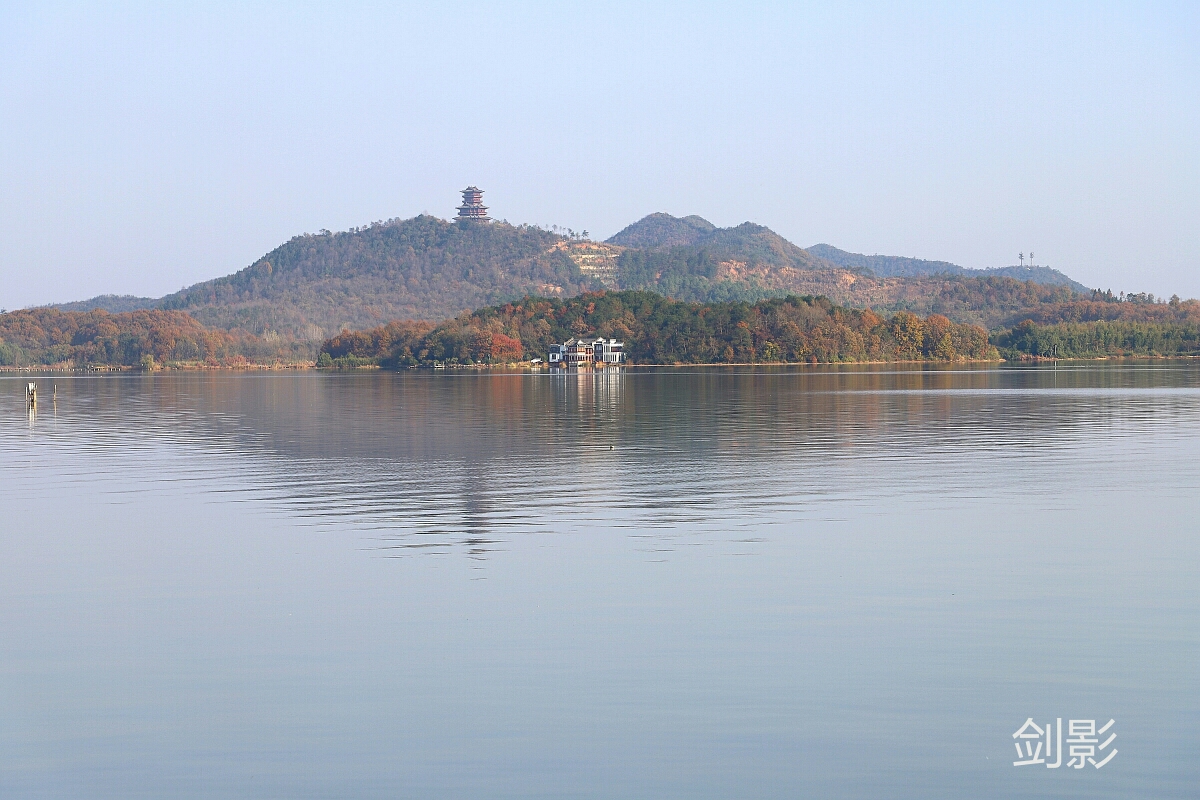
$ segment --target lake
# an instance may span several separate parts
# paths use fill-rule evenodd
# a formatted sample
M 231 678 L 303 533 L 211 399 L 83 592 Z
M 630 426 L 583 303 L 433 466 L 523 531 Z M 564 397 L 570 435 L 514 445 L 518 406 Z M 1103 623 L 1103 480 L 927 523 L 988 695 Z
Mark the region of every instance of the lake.
M 6 798 L 1000 798 L 1195 797 L 1200 763 L 1200 363 L 1153 361 L 1024 367 L 826 366 L 630 369 L 593 374 L 218 372 L 99 375 L 0 375 L 0 795 Z M 1103 768 L 1013 766 L 1015 734 L 1030 717 L 1038 724 L 1091 720 L 1117 734 Z M 39 384 L 37 414 L 25 411 L 24 384 Z

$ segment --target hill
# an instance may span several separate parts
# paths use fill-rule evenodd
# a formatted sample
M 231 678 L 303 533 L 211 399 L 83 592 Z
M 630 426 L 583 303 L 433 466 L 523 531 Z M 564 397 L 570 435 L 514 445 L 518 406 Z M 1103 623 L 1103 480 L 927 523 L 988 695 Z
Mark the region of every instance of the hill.
M 604 242 L 607 246 L 621 248 L 616 258 L 616 287 L 651 291 L 677 299 L 697 302 L 746 301 L 797 294 L 819 294 L 856 305 L 855 298 L 845 291 L 856 279 L 848 271 L 809 253 L 768 228 L 749 222 L 730 228 L 719 228 L 697 216 L 678 218 L 658 212 L 641 219 Z
M 129 295 L 119 295 L 105 294 L 87 300 L 58 304 L 51 307 L 64 311 L 75 311 L 84 312 L 96 310 L 103 310 L 112 313 L 117 313 L 158 308 L 161 303 L 160 299 L 140 297 Z
M 622 249 L 616 259 L 616 279 L 611 288 L 642 289 L 693 302 L 746 301 L 791 295 L 821 295 L 843 305 L 888 311 L 909 310 L 921 314 L 940 313 L 960 322 L 995 327 L 1019 310 L 1038 303 L 1070 301 L 1084 286 L 1049 268 L 1001 268 L 990 270 L 971 270 L 950 263 L 848 253 L 825 244 L 803 250 L 766 227 L 749 223 L 722 229 L 699 217 L 678 218 L 659 213 L 647 216 L 607 240 L 606 245 Z
M 316 343 L 343 329 L 367 329 L 396 318 L 437 322 L 474 309 L 529 296 L 569 297 L 585 291 L 639 289 L 690 302 L 750 302 L 788 296 L 826 296 L 836 304 L 891 313 L 906 310 L 922 315 L 941 314 L 961 323 L 998 327 L 1034 305 L 1080 300 L 1070 284 L 1015 279 L 995 270 L 967 270 L 949 263 L 852 254 L 822 244 L 806 251 L 766 227 L 750 223 L 722 229 L 702 218 L 651 214 L 604 242 L 584 241 L 531 226 L 516 226 L 501 222 L 458 224 L 427 216 L 378 223 L 335 233 L 327 231 L 294 237 L 232 275 L 200 283 L 159 300 L 109 295 L 57 307 L 66 310 L 130 311 L 137 309 L 185 310 L 205 326 Z
M 837 266 L 802 249 L 766 227 L 748 222 L 729 228 L 719 228 L 698 216 L 676 218 L 664 213 L 654 213 L 627 227 L 606 241 L 610 245 L 658 253 L 706 253 L 714 262 L 733 261 L 748 265 L 767 265 L 778 268 L 827 270 Z
M 930 262 L 881 256 L 859 256 L 823 244 L 805 251 L 764 226 L 746 223 L 730 228 L 719 228 L 698 217 L 678 219 L 665 214 L 651 214 L 605 242 L 610 248 L 637 241 L 641 246 L 622 249 L 616 259 L 614 288 L 646 290 L 693 302 L 746 301 L 793 295 L 824 296 L 841 305 L 890 312 L 905 310 L 924 315 L 941 313 L 958 322 L 996 328 L 1021 310 L 1045 303 L 1063 303 L 1076 298 L 1073 287 L 1056 280 L 1043 283 L 1001 275 L 999 270 L 970 270 L 945 262 Z
M 823 243 L 806 248 L 809 252 L 839 266 L 880 277 L 908 277 L 932 275 L 957 275 L 971 277 L 1006 277 L 1021 281 L 1032 281 L 1039 284 L 1053 286 L 1066 286 L 1077 292 L 1086 293 L 1091 290 L 1057 270 L 1042 266 L 1010 266 L 991 268 L 982 270 L 962 267 L 949 262 L 892 256 L 874 255 L 870 256 L 847 252 Z
M 564 238 L 536 227 L 493 223 L 455 224 L 424 215 L 408 220 L 395 220 L 337 233 L 326 232 L 295 237 L 233 275 L 198 284 L 162 299 L 161 308 L 187 310 L 206 325 L 227 328 L 239 327 L 253 332 L 280 331 L 314 341 L 343 328 L 366 328 L 388 319 L 442 320 L 477 307 L 527 294 L 575 294 L 594 285 L 565 252 L 555 248 Z
M 689 246 L 698 244 L 704 236 L 716 230 L 716 226 L 701 217 L 695 215 L 679 218 L 660 212 L 653 213 L 630 225 L 608 239 L 607 243 L 629 248 L 654 248 L 676 246 Z
M 355 364 L 374 359 L 388 366 L 412 366 L 439 361 L 463 363 L 503 363 L 545 353 L 550 344 L 585 334 L 621 338 L 631 364 L 932 360 L 939 361 L 994 358 L 996 354 L 982 328 L 954 323 L 939 314 L 924 319 L 906 311 L 887 318 L 872 311 L 843 308 L 824 298 L 790 297 L 750 303 L 685 303 L 642 291 L 591 293 L 568 299 L 528 297 L 513 303 L 481 309 L 432 328 L 389 326 L 362 333 L 344 333 L 322 345 L 322 362 Z

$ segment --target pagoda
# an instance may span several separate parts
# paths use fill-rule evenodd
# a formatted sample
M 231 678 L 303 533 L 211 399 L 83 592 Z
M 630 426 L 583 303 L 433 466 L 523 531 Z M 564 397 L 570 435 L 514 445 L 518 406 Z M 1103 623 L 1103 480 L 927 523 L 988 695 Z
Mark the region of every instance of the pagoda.
M 457 221 L 490 221 L 487 212 L 487 207 L 482 204 L 482 190 L 474 186 L 470 186 L 462 191 L 463 203 L 458 209 Z

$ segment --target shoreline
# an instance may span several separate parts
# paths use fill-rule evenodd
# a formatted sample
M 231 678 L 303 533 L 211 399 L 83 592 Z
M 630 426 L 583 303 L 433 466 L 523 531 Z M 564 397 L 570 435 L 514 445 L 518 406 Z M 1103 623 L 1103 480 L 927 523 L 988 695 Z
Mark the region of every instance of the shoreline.
M 8 365 L 0 366 L 0 373 L 14 373 L 36 371 L 63 373 L 94 374 L 113 373 L 144 373 L 222 371 L 273 371 L 296 370 L 316 370 L 315 361 L 306 363 L 217 365 L 157 366 L 150 371 L 140 366 L 118 365 L 103 365 L 71 366 L 63 364 L 45 364 L 18 366 Z
M 924 359 L 817 362 L 707 362 L 700 363 L 680 362 L 656 364 L 627 363 L 616 368 L 764 367 L 801 367 L 873 365 L 919 365 L 1012 364 L 1035 364 L 1128 361 L 1200 360 L 1200 355 L 1120 355 L 1070 358 L 1066 357 L 1028 356 L 1012 359 L 999 358 L 985 359 L 928 360 Z M 349 367 L 317 367 L 315 361 L 298 363 L 219 365 L 194 364 L 171 366 L 157 366 L 151 371 L 138 366 L 108 365 L 71 366 L 60 364 L 44 364 L 19 366 L 9 365 L 0 366 L 0 374 L 12 373 L 47 372 L 76 374 L 200 372 L 318 371 L 322 372 L 383 371 L 378 364 Z M 552 368 L 527 362 L 505 364 L 478 364 L 447 366 L 452 370 L 473 370 L 514 369 L 552 372 L 565 371 L 581 372 L 580 369 Z M 432 366 L 405 367 L 396 371 L 432 370 Z M 613 367 L 598 368 L 585 368 L 581 371 L 603 372 Z

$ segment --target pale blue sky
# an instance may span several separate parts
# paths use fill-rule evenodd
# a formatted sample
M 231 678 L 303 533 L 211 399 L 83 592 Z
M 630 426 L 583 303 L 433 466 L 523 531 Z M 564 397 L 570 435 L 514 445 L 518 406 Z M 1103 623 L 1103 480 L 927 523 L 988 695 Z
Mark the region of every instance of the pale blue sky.
M 156 296 L 242 268 L 293 234 L 427 212 L 450 218 L 464 184 L 481 185 L 494 215 L 515 222 L 554 223 L 606 237 L 647 213 L 699 214 L 720 225 L 759 221 L 804 247 L 820 241 L 858 252 L 909 255 L 983 267 L 1013 263 L 1021 250 L 1091 286 L 1200 297 L 1200 4 L 919 5 L 667 4 L 232 4 L 49 5 L 0 2 L 0 308 L 78 299 L 108 292 Z

